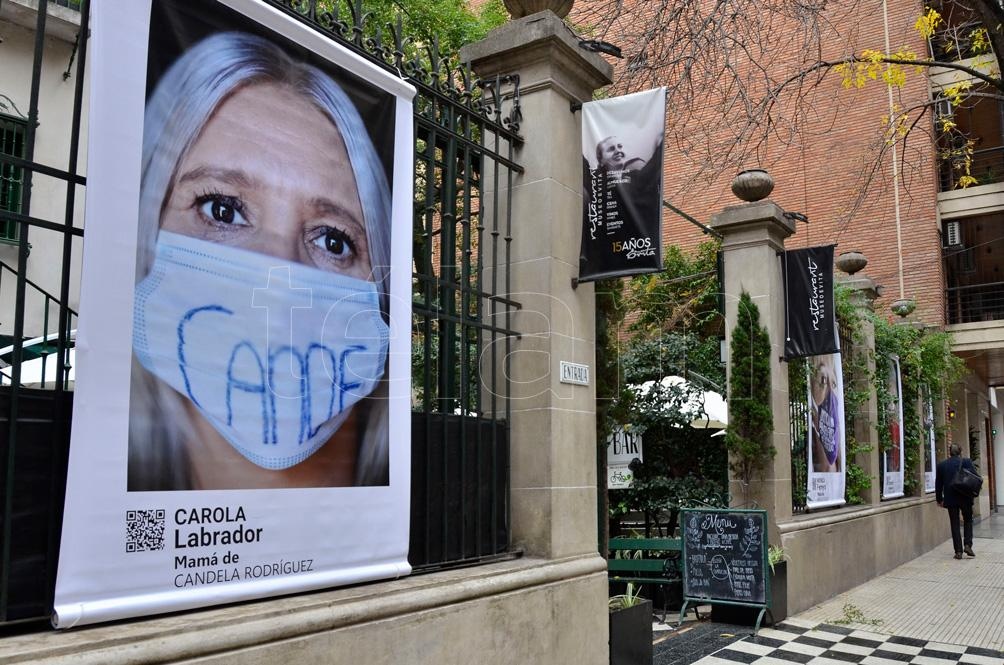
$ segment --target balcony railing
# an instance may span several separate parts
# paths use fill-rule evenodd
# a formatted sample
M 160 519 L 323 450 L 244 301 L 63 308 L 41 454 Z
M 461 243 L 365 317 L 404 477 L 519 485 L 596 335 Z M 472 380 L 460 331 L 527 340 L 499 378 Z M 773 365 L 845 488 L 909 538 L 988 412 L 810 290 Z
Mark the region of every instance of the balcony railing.
M 952 158 L 941 161 L 939 165 L 940 189 L 944 192 L 958 189 L 962 176 L 969 175 L 977 180 L 971 186 L 1004 182 L 1004 147 L 995 147 L 986 149 L 974 151 L 969 166 L 968 175 L 965 166 L 965 160 L 961 158 Z
M 1004 282 L 992 283 L 948 288 L 946 302 L 947 306 L 946 319 L 950 324 L 981 322 L 1004 320 Z

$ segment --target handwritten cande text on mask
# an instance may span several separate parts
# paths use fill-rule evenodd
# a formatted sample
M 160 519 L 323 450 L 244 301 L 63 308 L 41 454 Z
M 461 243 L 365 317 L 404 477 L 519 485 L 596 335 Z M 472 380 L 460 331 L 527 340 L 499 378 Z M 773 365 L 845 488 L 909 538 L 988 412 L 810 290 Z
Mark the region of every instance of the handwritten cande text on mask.
M 326 422 L 346 408 L 346 396 L 362 388 L 362 382 L 347 381 L 351 356 L 368 351 L 363 344 L 346 344 L 337 348 L 316 342 L 310 343 L 304 349 L 287 344 L 269 345 L 262 350 L 249 340 L 234 340 L 226 367 L 225 398 L 227 426 L 234 426 L 234 401 L 243 395 L 256 398 L 260 403 L 262 445 L 278 445 L 280 441 L 277 413 L 277 400 L 294 400 L 299 411 L 298 445 L 314 437 Z M 194 352 L 186 345 L 186 335 L 199 325 L 210 331 L 221 317 L 232 317 L 234 312 L 217 304 L 191 308 L 177 326 L 177 360 L 187 394 L 196 405 L 201 407 L 200 396 L 190 380 L 187 354 Z M 287 367 L 298 385 L 292 396 L 277 393 L 276 367 Z M 313 404 L 315 389 L 327 399 L 327 404 Z M 319 377 L 330 383 L 321 390 L 315 383 Z M 219 396 L 213 396 L 206 401 L 215 402 Z

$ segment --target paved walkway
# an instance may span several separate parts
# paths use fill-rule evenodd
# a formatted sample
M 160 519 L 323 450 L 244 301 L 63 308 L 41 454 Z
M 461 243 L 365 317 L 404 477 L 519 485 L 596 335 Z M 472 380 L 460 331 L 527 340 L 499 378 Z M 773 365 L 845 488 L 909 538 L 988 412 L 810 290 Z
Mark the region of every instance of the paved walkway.
M 975 559 L 954 560 L 951 542 L 947 541 L 932 551 L 883 575 L 800 614 L 795 618 L 808 623 L 832 623 L 839 621 L 850 627 L 884 634 L 1000 650 L 1004 649 L 1004 516 L 996 515 L 979 523 L 974 531 Z
M 711 625 L 705 630 L 719 639 L 729 639 L 730 645 L 702 658 L 680 660 L 668 644 L 655 646 L 656 663 L 680 664 L 694 661 L 699 665 L 749 664 L 764 665 L 846 665 L 851 662 L 866 665 L 948 665 L 963 663 L 970 665 L 1004 665 L 1004 515 L 997 514 L 978 523 L 974 532 L 975 558 L 954 559 L 950 540 L 909 563 L 797 615 L 775 629 L 763 629 L 757 638 L 735 634 L 727 626 Z

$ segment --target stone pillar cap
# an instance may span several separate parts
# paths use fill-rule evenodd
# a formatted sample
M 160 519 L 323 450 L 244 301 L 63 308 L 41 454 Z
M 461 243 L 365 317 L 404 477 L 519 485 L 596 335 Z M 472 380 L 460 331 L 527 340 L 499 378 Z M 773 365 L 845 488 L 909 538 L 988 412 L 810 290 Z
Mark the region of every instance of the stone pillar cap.
M 870 301 L 876 300 L 880 295 L 881 287 L 873 279 L 862 273 L 857 273 L 853 275 L 840 274 L 838 273 L 835 280 L 838 284 L 859 292 Z
M 587 51 L 579 46 L 580 38 L 569 26 L 550 10 L 547 10 L 510 21 L 490 32 L 483 40 L 463 46 L 460 50 L 461 62 L 470 64 L 473 70 L 482 77 L 518 72 L 524 75 L 529 66 L 545 61 L 553 67 L 566 73 L 562 78 L 576 81 L 578 85 L 562 87 L 570 88 L 579 101 L 589 101 L 593 90 L 612 83 L 613 67 L 597 53 Z M 524 81 L 520 85 L 524 92 L 537 81 Z

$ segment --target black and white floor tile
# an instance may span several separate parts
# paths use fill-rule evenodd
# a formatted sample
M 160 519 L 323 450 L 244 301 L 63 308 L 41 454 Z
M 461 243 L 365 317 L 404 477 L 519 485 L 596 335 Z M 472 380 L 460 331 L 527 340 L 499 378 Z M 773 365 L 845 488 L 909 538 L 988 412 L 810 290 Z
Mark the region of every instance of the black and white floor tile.
M 781 623 L 776 628 L 762 628 L 755 637 L 747 637 L 697 661 L 698 665 L 733 665 L 740 664 L 771 665 L 846 665 L 850 664 L 873 665 L 952 665 L 958 663 L 969 665 L 1004 665 L 1004 653 L 984 648 L 963 646 L 869 632 L 836 625 L 822 624 L 811 628 L 790 623 Z

